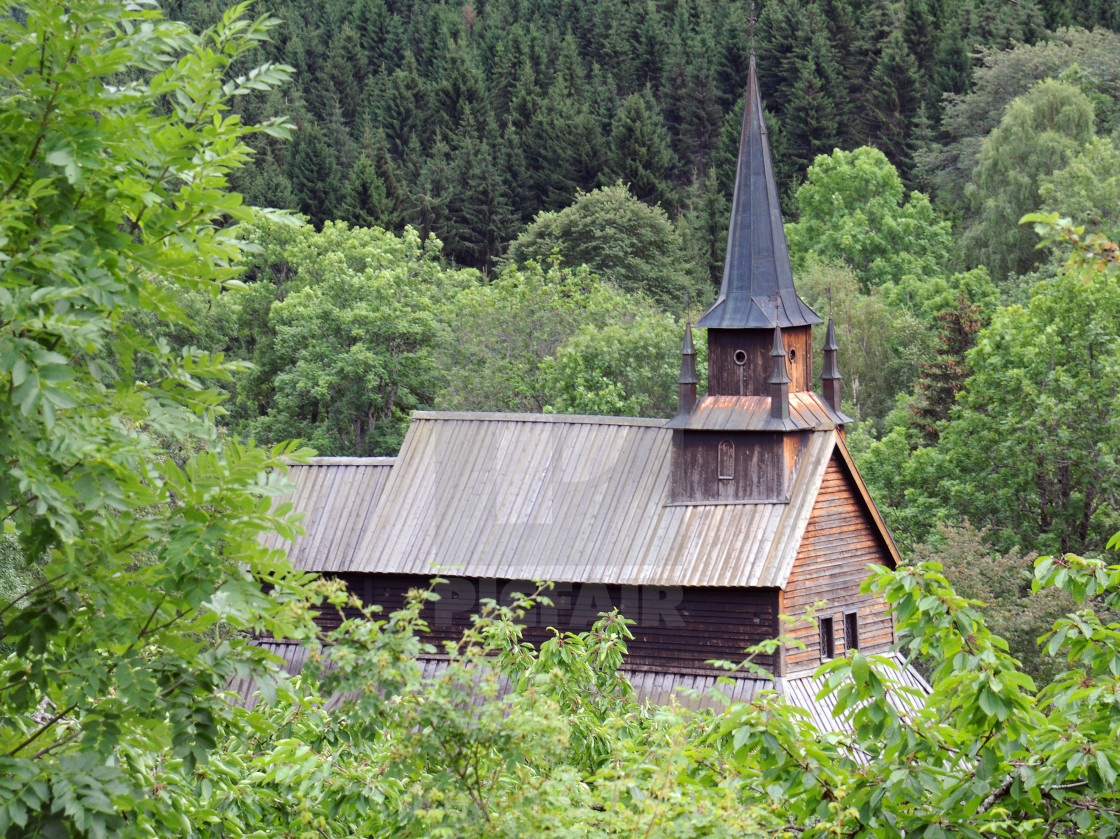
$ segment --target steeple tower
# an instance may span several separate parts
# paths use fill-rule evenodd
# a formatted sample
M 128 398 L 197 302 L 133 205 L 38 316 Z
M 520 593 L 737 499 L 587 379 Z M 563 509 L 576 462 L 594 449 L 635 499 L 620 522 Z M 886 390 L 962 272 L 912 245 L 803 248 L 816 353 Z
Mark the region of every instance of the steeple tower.
M 785 332 L 791 391 L 811 390 L 811 325 L 822 321 L 796 294 L 782 220 L 754 59 L 751 55 L 723 277 L 718 298 L 696 325 L 708 329 L 709 353 L 709 392 L 713 395 L 769 395 L 770 333 L 776 322 Z

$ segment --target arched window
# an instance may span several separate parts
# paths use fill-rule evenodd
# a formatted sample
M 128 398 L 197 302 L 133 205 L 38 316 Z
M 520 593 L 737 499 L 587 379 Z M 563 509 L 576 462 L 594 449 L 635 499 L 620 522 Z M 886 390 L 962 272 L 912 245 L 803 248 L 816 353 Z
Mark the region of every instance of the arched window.
M 718 475 L 719 479 L 734 479 L 735 454 L 735 447 L 733 442 L 729 440 L 724 440 L 720 442 L 718 449 Z

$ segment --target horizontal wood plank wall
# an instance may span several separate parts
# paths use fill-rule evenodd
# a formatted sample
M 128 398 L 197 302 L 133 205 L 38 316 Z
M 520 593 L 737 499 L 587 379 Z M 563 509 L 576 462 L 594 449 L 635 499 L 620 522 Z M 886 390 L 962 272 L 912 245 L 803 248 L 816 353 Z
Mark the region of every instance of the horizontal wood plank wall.
M 639 671 L 708 674 L 714 672 L 706 660 L 742 661 L 744 649 L 774 636 L 778 610 L 778 589 L 756 589 L 559 584 L 547 595 L 555 605 L 532 609 L 524 617 L 524 639 L 536 645 L 554 636 L 549 626 L 573 633 L 589 629 L 600 613 L 618 607 L 624 615 L 638 622 L 629 628 L 635 637 L 628 644 L 627 668 Z M 531 582 L 452 578 L 436 589 L 441 599 L 425 607 L 422 613 L 431 630 L 426 640 L 441 648 L 441 641 L 459 638 L 483 598 L 508 603 L 513 593 L 531 594 L 536 588 Z M 386 614 L 403 606 L 408 589 L 429 587 L 427 577 L 408 575 L 341 574 L 349 589 L 365 602 L 379 604 Z M 323 628 L 335 628 L 342 618 L 336 611 L 319 616 Z M 755 662 L 773 669 L 775 656 L 761 656 Z M 357 610 L 345 610 L 352 616 Z
M 859 647 L 866 652 L 886 652 L 894 641 L 893 617 L 882 600 L 859 591 L 861 583 L 867 578 L 869 564 L 890 565 L 889 555 L 869 515 L 860 502 L 857 488 L 840 463 L 834 454 L 824 478 L 783 597 L 782 614 L 801 620 L 785 633 L 806 644 L 804 651 L 788 646 L 785 652 L 786 673 L 791 673 L 812 668 L 821 663 L 817 623 L 803 620 L 805 609 L 822 599 L 828 605 L 817 613 L 823 617 L 832 617 L 837 655 L 846 648 L 844 633 L 844 612 L 858 610 Z

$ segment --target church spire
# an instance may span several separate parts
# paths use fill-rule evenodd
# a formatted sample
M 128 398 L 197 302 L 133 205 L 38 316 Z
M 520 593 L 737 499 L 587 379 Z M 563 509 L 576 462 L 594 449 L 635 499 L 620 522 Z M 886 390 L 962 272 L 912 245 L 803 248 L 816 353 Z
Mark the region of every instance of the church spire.
M 697 390 L 698 380 L 695 361 L 696 355 L 692 338 L 691 321 L 686 319 L 686 330 L 681 352 L 681 366 L 678 381 L 679 394 L 678 401 L 678 415 L 686 415 L 690 413 L 697 400 Z
M 698 323 L 698 327 L 730 329 L 767 328 L 773 323 L 770 314 L 777 305 L 779 324 L 784 327 L 811 325 L 822 321 L 796 294 L 782 220 L 753 53 L 750 60 L 741 136 L 723 277 L 718 299 Z

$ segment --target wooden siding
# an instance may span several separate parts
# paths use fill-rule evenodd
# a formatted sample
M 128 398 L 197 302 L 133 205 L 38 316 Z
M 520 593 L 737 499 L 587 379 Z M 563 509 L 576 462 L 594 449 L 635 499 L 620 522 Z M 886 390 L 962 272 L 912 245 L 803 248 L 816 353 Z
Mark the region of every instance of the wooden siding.
M 790 479 L 797 456 L 807 441 L 807 433 L 785 435 L 776 433 L 723 431 L 715 432 L 686 430 L 675 434 L 674 444 L 679 452 L 673 463 L 672 502 L 720 502 L 782 500 L 788 496 Z M 720 447 L 729 444 L 731 477 L 721 477 Z
M 773 367 L 770 354 L 773 347 L 773 332 L 767 329 L 710 329 L 708 333 L 709 361 L 709 395 L 751 396 L 770 396 L 769 378 Z M 787 373 L 790 379 L 790 392 L 811 390 L 812 362 L 812 335 L 810 326 L 784 328 L 783 337 L 787 353 L 794 352 L 794 359 L 787 358 Z M 734 361 L 734 354 L 740 350 L 746 354 L 746 362 L 741 366 Z
M 805 644 L 805 649 L 787 648 L 785 652 L 785 671 L 792 674 L 820 664 L 818 626 L 803 619 L 805 609 L 825 600 L 827 605 L 817 614 L 833 618 L 836 654 L 846 649 L 844 612 L 858 611 L 860 650 L 873 653 L 887 652 L 893 641 L 893 617 L 882 600 L 859 592 L 860 586 L 867 577 L 869 565 L 892 565 L 891 555 L 860 496 L 857 487 L 838 454 L 834 453 L 829 463 L 782 599 L 782 614 L 799 619 L 786 633 Z
M 710 674 L 716 671 L 704 662 L 711 660 L 741 661 L 744 649 L 776 635 L 778 609 L 778 589 L 630 586 L 588 584 L 559 584 L 547 595 L 555 605 L 531 610 L 525 616 L 524 639 L 538 645 L 554 635 L 549 627 L 575 632 L 589 629 L 600 613 L 616 607 L 626 616 L 637 622 L 629 628 L 635 637 L 629 642 L 626 668 L 635 671 Z M 426 640 L 436 645 L 459 637 L 483 598 L 508 603 L 513 592 L 531 593 L 536 589 L 532 582 L 486 579 L 448 578 L 448 583 L 436 589 L 442 599 L 426 606 L 422 614 L 432 629 Z M 428 587 L 428 578 L 416 575 L 340 574 L 352 592 L 367 603 L 377 603 L 387 612 L 402 607 L 408 589 Z M 326 629 L 338 625 L 339 615 L 324 613 L 319 621 Z M 755 660 L 764 667 L 774 667 L 773 657 L 761 657 Z

